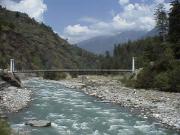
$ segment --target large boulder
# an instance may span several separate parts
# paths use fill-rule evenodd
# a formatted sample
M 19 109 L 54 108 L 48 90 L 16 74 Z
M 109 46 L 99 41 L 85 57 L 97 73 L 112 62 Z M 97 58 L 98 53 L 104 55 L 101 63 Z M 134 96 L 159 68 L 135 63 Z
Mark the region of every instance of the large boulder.
M 47 127 L 51 126 L 51 122 L 50 121 L 42 120 L 33 120 L 26 122 L 25 125 L 29 125 L 33 127 Z
M 1 91 L 5 90 L 3 89 L 9 87 L 11 85 L 5 81 L 4 81 L 0 79 L 0 91 Z M 0 99 L 1 101 L 1 97 L 0 95 Z
M 1 74 L 2 81 L 3 80 L 7 82 L 11 85 L 17 87 L 21 87 L 21 83 L 19 78 L 12 73 L 4 72 L 5 73 Z

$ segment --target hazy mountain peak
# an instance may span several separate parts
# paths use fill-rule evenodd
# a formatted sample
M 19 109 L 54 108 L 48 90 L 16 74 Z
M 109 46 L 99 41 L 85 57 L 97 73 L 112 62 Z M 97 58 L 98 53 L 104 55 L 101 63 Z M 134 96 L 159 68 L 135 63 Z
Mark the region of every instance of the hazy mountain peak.
M 89 51 L 93 52 L 97 54 L 101 54 L 108 50 L 108 51 L 112 51 L 115 44 L 125 43 L 125 42 L 137 40 L 141 38 L 147 34 L 147 32 L 145 31 L 125 31 L 127 32 L 123 32 L 119 34 L 112 36 L 100 36 L 96 37 L 83 41 L 79 43 L 78 42 L 78 46 Z

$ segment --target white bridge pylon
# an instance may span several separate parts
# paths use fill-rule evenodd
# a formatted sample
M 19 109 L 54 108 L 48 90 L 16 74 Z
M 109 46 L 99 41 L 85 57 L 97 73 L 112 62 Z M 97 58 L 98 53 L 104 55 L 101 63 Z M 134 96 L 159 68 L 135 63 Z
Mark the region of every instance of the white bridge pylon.
M 133 57 L 132 60 L 132 72 L 134 73 L 136 69 L 135 68 L 135 57 Z
M 47 71 L 52 72 L 57 72 L 55 71 L 60 72 L 73 72 L 77 71 L 79 72 L 83 71 L 81 72 L 87 72 L 85 71 L 90 72 L 96 72 L 94 71 L 98 72 L 102 72 L 100 71 L 105 72 L 109 72 L 107 71 L 112 72 L 130 72 L 134 73 L 136 69 L 135 66 L 135 57 L 132 57 L 132 69 L 59 69 L 55 70 L 57 69 L 50 70 L 52 69 L 46 70 L 28 70 L 16 71 L 15 68 L 15 61 L 14 59 L 10 59 L 10 71 L 8 72 L 12 73 L 16 73 L 16 72 L 20 73 L 24 72 L 22 73 L 38 72 L 49 72 Z
M 15 70 L 15 63 L 14 59 L 10 59 L 10 71 L 8 72 L 13 73 Z

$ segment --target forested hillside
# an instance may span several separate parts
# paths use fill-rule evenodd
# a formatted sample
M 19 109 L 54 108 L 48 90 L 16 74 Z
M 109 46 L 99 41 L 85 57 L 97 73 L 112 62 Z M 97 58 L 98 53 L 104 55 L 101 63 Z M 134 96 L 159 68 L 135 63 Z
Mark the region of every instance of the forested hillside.
M 159 36 L 152 38 L 148 38 L 141 40 L 124 44 L 120 44 L 115 46 L 113 56 L 109 56 L 109 52 L 106 52 L 106 56 L 101 56 L 102 63 L 101 64 L 101 68 L 131 68 L 131 62 L 134 55 L 136 58 L 136 69 L 142 68 L 142 69 L 136 79 L 132 78 L 128 79 L 126 84 L 139 88 L 156 88 L 160 90 L 180 92 L 180 4 L 179 0 L 175 0 L 171 3 L 172 7 L 169 14 L 167 14 L 162 4 L 159 5 L 155 13 L 155 17 L 157 25 L 157 28 L 159 32 Z
M 136 68 L 140 68 L 144 66 L 146 62 L 147 63 L 148 63 L 152 60 L 145 60 L 144 56 L 146 52 L 151 51 L 149 50 L 147 49 L 153 49 L 151 50 L 153 52 L 154 50 L 154 54 L 153 53 L 147 54 L 150 55 L 152 57 L 157 57 L 152 55 L 160 55 L 161 48 L 162 47 L 158 45 L 162 43 L 161 42 L 158 37 L 151 37 L 153 38 L 148 38 L 140 40 L 134 41 L 135 42 L 130 42 L 123 44 L 119 44 L 114 46 L 113 56 L 110 55 L 108 51 L 104 57 L 102 55 L 101 57 L 101 62 L 102 60 L 101 67 L 102 68 L 109 68 L 120 69 L 118 68 L 131 69 L 132 67 L 132 57 L 136 57 Z
M 67 41 L 61 38 L 55 33 L 52 31 L 51 27 L 44 25 L 46 24 L 36 22 L 34 19 L 29 18 L 26 14 L 18 12 L 9 11 L 4 8 L 0 7 L 0 68 L 8 68 L 9 60 L 12 58 L 14 58 L 16 62 L 16 68 L 21 69 L 42 69 L 65 68 L 96 68 L 96 63 L 97 57 L 91 53 L 74 46 L 70 45 Z

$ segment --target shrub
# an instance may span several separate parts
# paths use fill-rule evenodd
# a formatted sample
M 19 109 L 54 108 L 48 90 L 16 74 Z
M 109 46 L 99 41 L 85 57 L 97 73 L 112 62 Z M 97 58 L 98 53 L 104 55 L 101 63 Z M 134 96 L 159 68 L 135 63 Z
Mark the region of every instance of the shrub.
M 135 81 L 136 82 L 134 79 L 130 79 L 124 78 L 120 81 L 124 84 L 125 84 L 126 87 L 132 87 L 132 89 L 135 85 Z
M 10 29 L 14 30 L 15 29 L 15 25 L 13 23 L 9 23 L 8 25 Z
M 164 50 L 164 51 L 158 58 L 155 62 L 154 67 L 153 67 L 155 71 L 156 69 L 157 73 L 163 72 L 163 71 L 165 72 L 169 70 L 172 70 L 175 62 L 174 58 L 174 54 L 172 49 L 168 47 L 167 46 Z
M 135 83 L 135 87 L 138 88 L 153 88 L 154 80 L 155 73 L 151 68 L 150 66 L 149 66 L 145 68 L 137 75 L 137 79 Z
M 18 18 L 20 17 L 20 13 L 18 12 L 16 12 L 16 16 L 15 14 L 16 18 Z
M 169 76 L 167 72 L 163 72 L 155 76 L 154 82 L 154 86 L 160 90 L 166 91 L 171 89 L 169 88 L 171 87 L 170 84 L 169 80 L 170 80 Z
M 170 87 L 171 85 L 170 89 L 171 91 L 176 92 L 180 92 L 180 66 L 176 66 L 170 73 L 169 71 L 169 75 Z
M 138 88 L 146 88 L 144 89 L 153 88 L 157 88 L 158 90 L 174 92 L 180 92 L 180 64 L 179 62 L 171 61 L 170 59 L 169 64 L 168 66 L 167 64 L 168 60 L 163 63 L 160 58 L 160 60 L 156 62 L 155 63 L 153 66 L 150 65 L 146 67 L 137 75 L 137 79 L 135 82 L 135 87 Z M 126 82 L 128 82 L 127 79 Z
M 44 79 L 57 80 L 65 79 L 67 77 L 66 73 L 50 72 L 46 72 L 45 74 L 44 72 L 44 77 L 43 75 Z
M 6 121 L 0 119 L 0 134 L 3 135 L 10 135 L 11 133 L 10 127 L 9 126 Z

